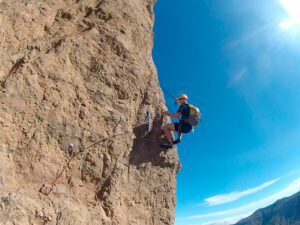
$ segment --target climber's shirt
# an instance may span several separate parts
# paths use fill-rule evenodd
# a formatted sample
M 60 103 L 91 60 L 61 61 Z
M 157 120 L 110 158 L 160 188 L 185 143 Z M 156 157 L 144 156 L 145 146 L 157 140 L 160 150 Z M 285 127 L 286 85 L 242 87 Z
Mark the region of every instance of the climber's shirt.
M 175 128 L 175 132 L 176 131 L 183 133 L 187 133 L 191 131 L 192 127 L 189 123 L 184 122 L 184 120 L 188 118 L 190 113 L 190 108 L 188 104 L 182 104 L 179 108 L 177 112 L 177 113 L 180 112 L 181 114 L 181 118 L 179 123 L 177 122 L 174 123 Z
M 185 104 L 180 105 L 179 109 L 178 109 L 177 113 L 180 112 L 181 114 L 181 119 L 179 120 L 183 120 L 188 118 L 190 113 L 190 109 L 189 105 L 184 103 Z

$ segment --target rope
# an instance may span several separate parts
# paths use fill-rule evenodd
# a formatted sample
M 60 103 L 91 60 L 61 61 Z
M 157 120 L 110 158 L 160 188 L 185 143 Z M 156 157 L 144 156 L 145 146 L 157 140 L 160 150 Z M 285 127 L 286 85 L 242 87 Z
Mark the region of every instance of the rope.
M 167 97 L 169 97 L 173 102 L 176 97 L 173 96 L 175 95 L 173 95 L 167 90 L 163 87 L 161 85 L 161 90 L 162 88 L 163 92 L 165 92 Z M 163 103 L 170 109 L 172 109 L 172 110 L 169 111 L 172 113 L 177 110 L 173 110 L 173 109 L 173 107 L 171 107 L 165 102 Z M 177 103 L 175 102 L 174 102 L 175 104 Z
M 174 113 L 174 110 L 171 106 L 170 108 L 170 104 L 169 106 L 165 101 L 164 103 L 167 107 L 171 113 Z M 162 102 L 163 102 L 163 101 L 162 100 Z
M 78 162 L 74 168 L 73 167 L 72 173 L 68 181 L 67 189 L 68 191 L 71 187 L 73 175 L 74 175 L 76 170 L 82 166 L 84 157 L 82 157 Z M 63 200 L 59 205 L 59 207 L 60 211 L 58 212 L 57 217 L 56 225 L 59 225 L 59 222 L 62 216 L 62 213 L 66 198 L 66 192 L 63 199 Z M 85 155 L 87 153 L 86 151 Z
M 50 191 L 46 194 L 47 196 L 52 192 L 53 188 L 53 187 L 58 179 L 62 176 L 63 173 L 67 168 L 70 164 L 72 160 L 78 156 L 83 153 L 88 149 L 98 144 L 107 140 L 109 140 L 118 136 L 120 136 L 130 134 L 134 134 L 134 132 L 125 132 L 120 134 L 116 134 L 114 135 L 109 137 L 103 138 L 87 146 L 88 147 L 81 148 L 79 152 L 70 158 L 63 168 L 59 173 L 58 171 L 56 176 L 51 183 L 51 187 Z M 134 127 L 133 128 L 133 129 L 137 127 L 146 124 L 144 123 L 145 124 L 140 124 Z
M 72 160 L 78 156 L 83 153 L 88 149 L 104 141 L 114 138 L 118 136 L 120 136 L 128 134 L 133 134 L 134 132 L 125 132 L 120 134 L 116 134 L 114 135 L 109 137 L 103 138 L 87 146 L 88 147 L 81 148 L 79 152 L 71 157 L 67 162 L 63 168 L 60 172 L 58 171 L 56 176 L 50 184 L 51 186 L 51 188 L 47 194 L 46 194 L 47 196 L 52 192 L 53 188 L 53 187 L 58 179 L 59 179 L 70 164 Z M 144 123 L 145 124 L 140 124 L 134 127 L 133 128 L 133 129 L 137 127 L 146 124 Z
M 84 151 L 102 142 L 113 138 L 119 136 L 127 134 L 131 134 L 134 132 L 125 132 L 127 133 L 118 134 L 108 137 L 100 139 L 99 141 L 95 142 L 92 144 L 86 147 L 81 149 L 78 153 L 71 157 L 63 168 L 62 170 L 51 183 L 52 188 L 51 189 L 47 194 L 48 195 L 50 194 L 53 188 L 53 184 L 54 186 L 56 182 L 61 176 L 66 169 L 74 158 L 75 158 L 79 155 L 83 153 L 84 153 Z
M 129 134 L 133 134 L 134 132 L 125 132 L 123 133 L 114 135 L 109 137 L 103 138 L 91 144 L 86 147 L 80 149 L 80 151 L 71 157 L 67 162 L 60 172 L 57 172 L 57 174 L 53 181 L 51 183 L 51 187 L 49 191 L 46 195 L 48 196 L 52 191 L 54 186 L 58 179 L 59 179 L 69 166 L 73 159 L 74 159 L 81 154 L 86 155 L 88 151 L 85 150 L 87 150 L 98 144 L 111 139 L 115 138 L 115 137 Z M 72 179 L 73 177 L 78 168 L 82 167 L 84 157 L 81 157 L 81 158 L 75 165 L 73 169 L 71 169 L 71 175 L 69 179 L 68 180 L 67 190 L 71 189 Z M 62 201 L 59 205 L 59 211 L 57 214 L 56 221 L 56 225 L 59 225 L 59 222 L 62 216 L 62 213 L 66 198 L 68 198 L 66 192 Z M 160 100 L 161 101 L 167 106 L 171 113 L 173 111 L 171 107 L 164 101 Z M 168 96 L 174 99 L 174 98 L 169 92 L 164 89 Z M 147 116 L 147 123 L 146 123 L 148 126 L 148 113 Z M 144 124 L 140 124 L 140 125 L 133 127 L 134 128 Z M 118 157 L 120 156 L 115 156 Z
M 125 132 L 123 133 L 114 135 L 109 137 L 103 138 L 87 146 L 88 147 L 81 148 L 79 152 L 71 157 L 60 172 L 58 173 L 57 174 L 55 178 L 51 183 L 51 188 L 47 194 L 46 193 L 47 196 L 51 193 L 56 182 L 62 175 L 70 164 L 73 159 L 82 154 L 85 155 L 89 152 L 87 150 L 98 144 L 107 140 L 109 140 L 118 136 L 126 135 L 129 134 L 133 134 L 134 132 Z M 72 180 L 73 177 L 78 168 L 79 168 L 83 165 L 84 157 L 81 157 L 81 158 L 75 165 L 73 169 L 71 169 L 71 175 L 69 179 L 68 180 L 67 190 L 69 190 L 71 188 Z M 65 204 L 65 199 L 66 201 L 67 196 L 66 192 L 63 199 L 59 205 L 59 212 L 57 213 L 56 220 L 56 225 L 59 225 L 60 220 L 62 216 L 63 208 Z M 132 128 L 134 129 L 136 127 L 143 125 L 144 124 L 141 124 L 134 127 Z M 116 156 L 112 155 L 115 157 L 119 157 L 120 156 Z
M 59 174 L 56 177 L 52 182 L 51 185 L 52 186 L 50 190 L 47 194 L 47 196 L 52 192 L 54 184 L 61 176 L 66 169 L 67 167 L 74 158 L 83 153 L 86 155 L 87 151 L 84 151 L 106 140 L 108 140 L 121 135 L 130 134 L 134 132 L 125 132 L 127 133 L 117 134 L 110 137 L 104 138 L 103 138 L 96 142 L 86 147 L 81 149 L 81 151 L 76 154 L 72 157 L 70 159 Z M 81 158 L 77 163 L 73 169 L 71 170 L 72 172 L 70 177 L 68 180 L 67 190 L 69 190 L 71 186 L 73 175 L 74 177 L 75 172 L 78 168 L 82 166 L 84 157 L 81 157 Z M 57 214 L 56 221 L 56 225 L 59 225 L 59 222 L 62 216 L 63 207 L 65 203 L 66 197 L 66 193 L 61 203 L 59 205 L 59 211 Z
M 5 88 L 6 83 L 10 77 L 16 73 L 20 67 L 21 67 L 26 64 L 32 63 L 37 59 L 42 56 L 46 55 L 53 50 L 54 50 L 58 47 L 64 42 L 65 42 L 67 38 L 72 38 L 78 36 L 83 35 L 93 27 L 93 25 L 88 25 L 88 27 L 81 31 L 79 31 L 71 32 L 70 34 L 66 34 L 57 41 L 50 44 L 53 45 L 50 47 L 45 51 L 44 52 L 40 51 L 40 53 L 35 56 L 31 56 L 32 52 L 33 51 L 29 51 L 28 54 L 19 60 L 14 64 L 6 77 L 4 77 L 4 79 L 0 81 L 0 86 L 3 88 Z M 25 59 L 28 58 L 28 60 Z
M 168 97 L 172 98 L 173 101 L 176 97 L 175 97 L 169 92 L 164 88 L 162 87 L 160 88 L 166 93 Z

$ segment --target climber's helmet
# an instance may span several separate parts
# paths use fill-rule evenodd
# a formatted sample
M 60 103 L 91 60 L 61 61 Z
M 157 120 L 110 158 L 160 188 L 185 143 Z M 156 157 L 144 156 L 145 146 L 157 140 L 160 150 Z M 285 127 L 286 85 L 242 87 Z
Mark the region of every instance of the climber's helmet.
M 183 104 L 181 103 L 186 103 L 188 99 L 188 98 L 186 94 L 183 94 L 178 97 L 180 98 L 178 98 L 180 103 Z

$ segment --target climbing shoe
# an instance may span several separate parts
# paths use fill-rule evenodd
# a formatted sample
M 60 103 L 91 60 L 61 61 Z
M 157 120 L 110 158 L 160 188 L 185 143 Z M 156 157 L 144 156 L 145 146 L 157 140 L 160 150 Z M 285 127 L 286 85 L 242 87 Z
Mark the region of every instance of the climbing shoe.
M 175 145 L 180 143 L 182 141 L 180 139 L 176 139 L 173 143 L 174 145 L 175 143 Z
M 162 147 L 166 149 L 172 148 L 172 144 L 171 144 L 168 142 L 161 144 L 161 148 Z

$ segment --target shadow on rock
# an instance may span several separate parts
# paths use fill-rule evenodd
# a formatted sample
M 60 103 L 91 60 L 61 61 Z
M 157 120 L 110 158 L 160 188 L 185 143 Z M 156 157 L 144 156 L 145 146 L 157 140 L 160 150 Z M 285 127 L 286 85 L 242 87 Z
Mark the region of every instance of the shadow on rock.
M 161 128 L 162 123 L 164 119 L 160 118 L 153 121 L 153 127 L 150 132 L 146 133 L 146 124 L 144 124 L 134 128 L 133 131 L 136 137 L 134 140 L 133 147 L 129 157 L 129 163 L 132 165 L 138 166 L 142 164 L 151 162 L 153 166 L 176 168 L 177 173 L 181 168 L 177 154 L 176 147 L 167 150 L 160 147 L 161 141 L 160 137 L 162 133 Z

